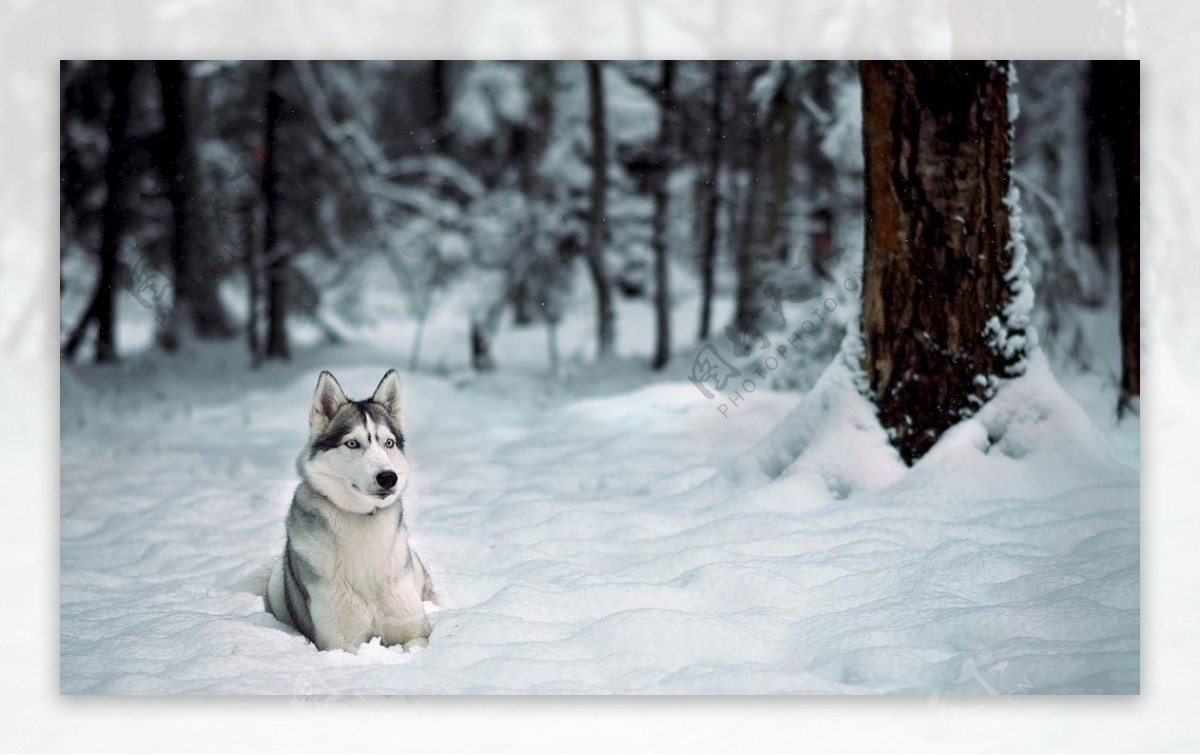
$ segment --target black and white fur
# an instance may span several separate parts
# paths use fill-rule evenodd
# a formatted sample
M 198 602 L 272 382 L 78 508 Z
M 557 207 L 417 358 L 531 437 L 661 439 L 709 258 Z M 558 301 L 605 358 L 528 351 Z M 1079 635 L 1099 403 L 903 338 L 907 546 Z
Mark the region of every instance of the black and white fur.
M 286 522 L 287 542 L 282 556 L 271 572 L 266 597 L 267 609 L 279 619 L 294 627 L 324 651 L 339 648 L 353 652 L 363 643 L 379 636 L 383 645 L 417 646 L 426 644 L 431 629 L 422 601 L 437 599 L 423 564 L 409 545 L 401 498 L 410 474 L 401 427 L 401 384 L 396 370 L 387 371 L 371 399 L 351 402 L 328 371 L 320 374 L 311 408 L 309 442 L 296 461 L 300 478 Z

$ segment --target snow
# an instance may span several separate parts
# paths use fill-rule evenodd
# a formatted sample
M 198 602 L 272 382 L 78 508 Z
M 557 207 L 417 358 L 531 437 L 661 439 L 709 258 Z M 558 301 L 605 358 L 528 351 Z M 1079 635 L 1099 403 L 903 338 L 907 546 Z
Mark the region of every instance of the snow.
M 1027 262 L 1028 254 L 1023 228 L 1023 213 L 1020 196 L 1020 190 L 1015 184 L 1010 187 L 1004 202 L 1009 211 L 1009 240 L 1006 246 L 1012 257 L 1012 263 L 1004 278 L 1010 287 L 1010 298 L 1003 311 L 1003 323 L 997 345 L 1007 358 L 1014 359 L 1038 346 L 1036 332 L 1031 326 L 1035 297 Z M 1013 374 L 1018 374 L 1024 367 L 1024 360 L 1020 359 L 1013 369 Z
M 115 369 L 63 366 L 61 464 L 61 690 L 70 694 L 671 693 L 955 694 L 1134 693 L 1139 689 L 1138 425 L 1115 421 L 1099 381 L 1073 377 L 1061 388 L 1040 353 L 973 418 L 958 426 L 911 470 L 900 464 L 843 361 L 835 361 L 807 395 L 757 390 L 727 419 L 686 380 L 685 366 L 649 385 L 642 367 L 619 361 L 573 377 L 573 395 L 531 370 L 516 369 L 478 380 L 454 371 L 405 375 L 409 449 L 415 476 L 405 500 L 412 536 L 443 597 L 429 646 L 411 653 L 372 644 L 354 654 L 319 651 L 264 612 L 254 587 L 282 546 L 284 516 L 295 481 L 292 460 L 303 443 L 308 403 L 318 369 L 331 368 L 352 396 L 366 395 L 395 359 L 358 344 L 305 350 L 294 364 L 251 372 L 239 352 L 209 345 L 175 357 L 141 357 Z

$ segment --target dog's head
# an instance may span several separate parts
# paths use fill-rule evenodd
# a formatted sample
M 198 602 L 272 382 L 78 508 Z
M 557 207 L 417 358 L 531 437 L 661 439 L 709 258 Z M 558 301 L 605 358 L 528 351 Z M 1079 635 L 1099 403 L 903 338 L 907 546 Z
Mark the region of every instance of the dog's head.
M 401 429 L 401 386 L 396 370 L 389 370 L 384 376 L 371 398 L 364 401 L 349 401 L 332 374 L 325 370 L 319 377 L 310 412 L 310 438 L 308 447 L 299 464 L 301 475 L 318 492 L 345 511 L 362 514 L 370 514 L 395 502 L 408 484 L 410 470 L 404 451 L 404 439 Z

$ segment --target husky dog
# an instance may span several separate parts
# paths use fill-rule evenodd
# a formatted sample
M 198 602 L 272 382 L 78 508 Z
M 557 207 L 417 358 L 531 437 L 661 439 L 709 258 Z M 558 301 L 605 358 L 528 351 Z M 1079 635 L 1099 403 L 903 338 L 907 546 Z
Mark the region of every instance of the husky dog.
M 296 628 L 322 650 L 341 648 L 352 652 L 375 636 L 385 645 L 420 646 L 426 643 L 431 630 L 422 601 L 437 600 L 424 565 L 409 546 L 401 498 L 410 476 L 401 429 L 401 384 L 396 370 L 387 371 L 370 400 L 350 401 L 329 371 L 320 373 L 311 409 L 309 442 L 296 461 L 301 482 L 295 492 L 286 523 L 287 544 L 269 579 L 266 600 L 268 610 L 282 621 Z

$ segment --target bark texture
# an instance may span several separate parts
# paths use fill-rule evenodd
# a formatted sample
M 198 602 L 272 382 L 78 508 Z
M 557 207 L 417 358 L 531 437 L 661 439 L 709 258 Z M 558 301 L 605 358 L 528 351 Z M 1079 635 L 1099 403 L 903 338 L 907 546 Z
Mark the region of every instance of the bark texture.
M 1016 344 L 1024 334 L 1004 330 L 1013 290 L 1006 276 L 1015 265 L 1008 204 L 1011 161 L 1007 65 L 970 62 L 864 62 L 859 65 L 863 88 L 866 213 L 862 332 L 865 350 L 863 367 L 882 423 L 907 464 L 922 456 L 948 428 L 970 415 L 988 398 L 997 378 L 1012 374 L 1023 360 L 1024 352 L 1005 354 L 997 335 L 1003 331 Z

